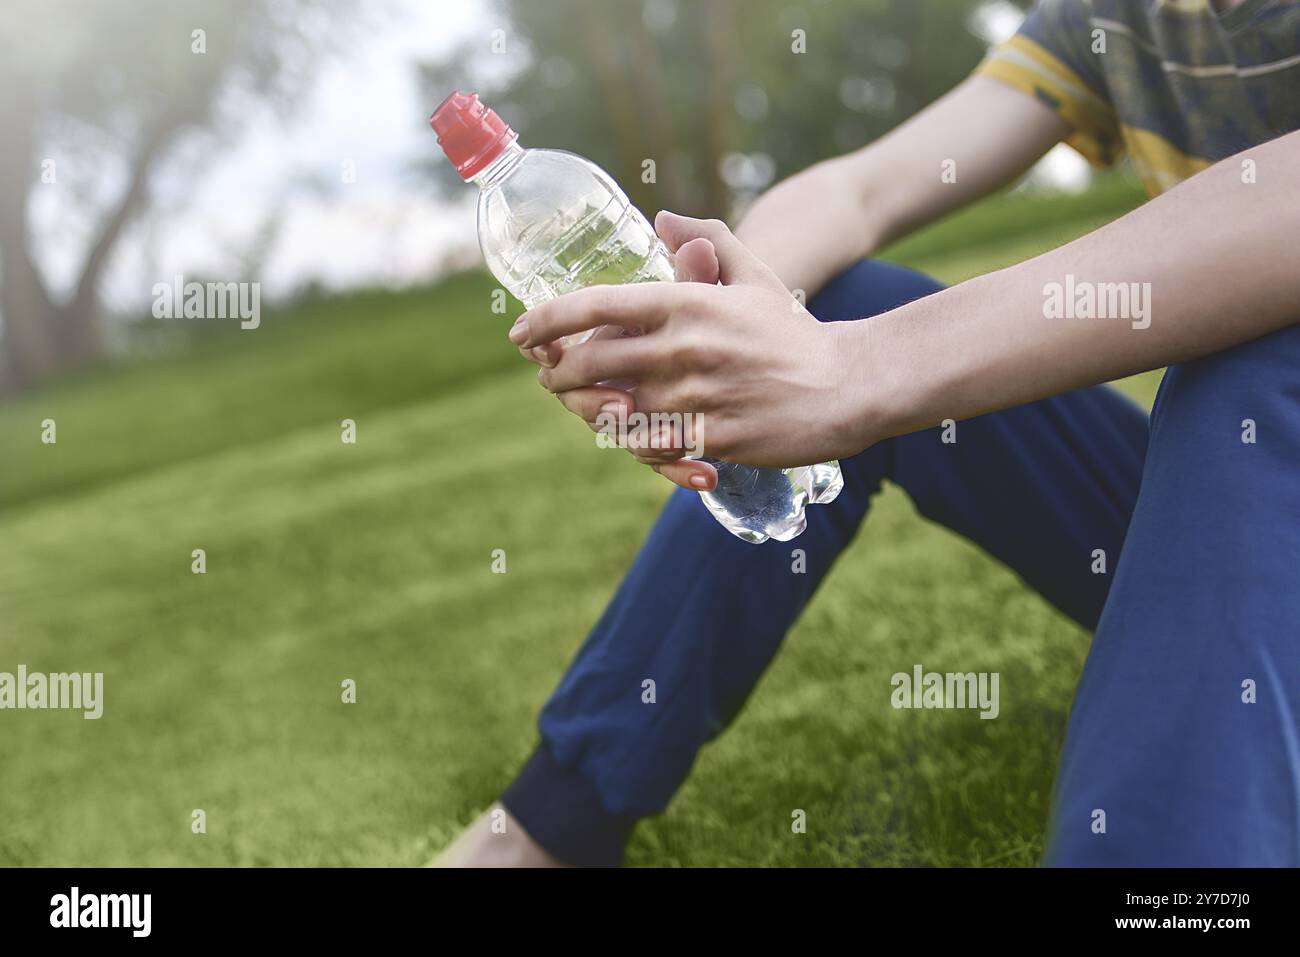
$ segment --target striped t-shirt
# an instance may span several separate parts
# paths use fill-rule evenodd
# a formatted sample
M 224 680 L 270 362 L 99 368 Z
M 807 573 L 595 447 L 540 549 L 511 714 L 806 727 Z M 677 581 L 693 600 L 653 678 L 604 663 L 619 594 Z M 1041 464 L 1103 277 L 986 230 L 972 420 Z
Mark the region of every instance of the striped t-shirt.
M 1221 159 L 1300 128 L 1300 0 L 1249 0 L 1220 14 L 1208 0 L 1039 0 L 1015 37 L 993 49 L 977 71 L 1013 85 L 1054 108 L 1073 128 L 1066 141 L 1096 165 L 1109 165 L 1126 151 L 1152 196 Z

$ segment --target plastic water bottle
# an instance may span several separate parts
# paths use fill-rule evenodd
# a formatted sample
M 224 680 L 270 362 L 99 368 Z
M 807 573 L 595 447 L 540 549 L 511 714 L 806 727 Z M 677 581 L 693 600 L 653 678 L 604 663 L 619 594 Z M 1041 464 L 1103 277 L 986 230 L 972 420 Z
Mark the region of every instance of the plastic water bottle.
M 673 259 L 643 214 L 635 208 L 611 177 L 590 161 L 566 151 L 521 148 L 513 131 L 474 95 L 454 92 L 436 109 L 430 121 L 441 146 L 464 180 L 479 186 L 478 239 L 490 272 L 528 308 L 587 285 L 675 280 Z M 724 527 L 747 542 L 788 541 L 806 529 L 805 506 L 831 502 L 844 486 L 838 461 L 786 469 L 759 468 L 702 457 L 717 468 L 718 482 L 714 490 L 700 493 L 708 509 Z

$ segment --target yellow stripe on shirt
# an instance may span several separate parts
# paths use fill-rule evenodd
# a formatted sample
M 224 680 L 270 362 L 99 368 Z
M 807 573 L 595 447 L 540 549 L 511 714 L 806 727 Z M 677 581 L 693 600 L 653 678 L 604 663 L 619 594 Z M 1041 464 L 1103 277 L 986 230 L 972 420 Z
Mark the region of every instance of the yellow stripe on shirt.
M 1150 195 L 1154 196 L 1212 165 L 1207 159 L 1190 155 L 1178 149 L 1162 136 L 1147 130 L 1122 124 L 1121 131 L 1128 153 L 1136 171 Z
M 991 51 L 976 72 L 1005 82 L 1051 106 L 1072 126 L 1072 132 L 1065 140 L 1095 165 L 1107 166 L 1117 158 L 1119 143 L 1115 115 L 1105 100 L 1098 96 L 1063 62 L 1033 41 L 1021 35 L 1017 35 Z

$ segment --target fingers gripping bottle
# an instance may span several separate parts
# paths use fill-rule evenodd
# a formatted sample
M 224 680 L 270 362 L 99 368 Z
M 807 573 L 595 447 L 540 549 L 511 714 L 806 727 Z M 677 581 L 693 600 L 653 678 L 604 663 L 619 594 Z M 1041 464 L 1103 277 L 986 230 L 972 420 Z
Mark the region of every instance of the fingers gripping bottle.
M 454 92 L 436 109 L 430 121 L 441 146 L 464 180 L 479 186 L 478 239 L 490 272 L 528 308 L 587 285 L 675 280 L 673 260 L 647 220 L 606 172 L 584 158 L 564 151 L 521 148 L 515 133 L 474 95 Z M 784 469 L 760 468 L 703 458 L 718 470 L 719 481 L 714 491 L 700 493 L 708 509 L 725 528 L 747 542 L 788 541 L 806 529 L 805 506 L 833 501 L 844 485 L 838 462 Z

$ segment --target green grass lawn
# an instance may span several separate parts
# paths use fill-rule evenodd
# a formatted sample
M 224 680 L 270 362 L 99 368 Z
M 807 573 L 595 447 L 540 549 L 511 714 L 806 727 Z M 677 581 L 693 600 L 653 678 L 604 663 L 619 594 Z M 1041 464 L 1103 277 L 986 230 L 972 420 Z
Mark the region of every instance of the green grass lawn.
M 104 671 L 105 716 L 89 722 L 75 712 L 0 711 L 0 865 L 420 865 L 499 792 L 535 742 L 535 714 L 626 568 L 670 487 L 621 453 L 596 451 L 586 429 L 555 406 L 505 340 L 506 318 L 491 313 L 491 281 L 473 274 L 409 293 L 360 293 L 266 315 L 255 333 L 230 324 L 184 354 L 121 363 L 0 405 L 0 670 Z M 1029 865 L 1040 855 L 1050 789 L 1072 691 L 1090 639 L 972 546 L 918 519 L 901 492 L 888 488 L 731 730 L 708 748 L 669 811 L 636 831 L 630 864 Z M 1034 254 L 1114 215 L 1134 198 L 1121 187 L 1085 201 L 1005 200 L 893 253 L 952 281 Z M 963 713 L 893 711 L 888 676 L 917 662 L 932 670 L 1000 671 L 1003 711 L 996 722 Z M 1124 386 L 1148 401 L 1156 379 L 1146 375 Z M 43 418 L 57 420 L 57 445 L 39 443 Z M 340 442 L 341 419 L 357 421 L 356 445 Z M 790 833 L 793 808 L 807 811 L 807 834 Z M 340 682 L 357 681 L 357 704 L 340 703 Z M 207 574 L 190 573 L 194 548 L 206 549 Z M 506 550 L 508 574 L 492 574 L 492 550 Z M 207 834 L 191 834 L 192 810 L 206 811 Z

